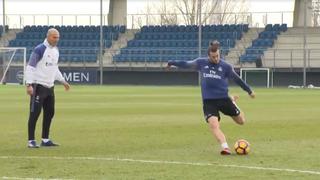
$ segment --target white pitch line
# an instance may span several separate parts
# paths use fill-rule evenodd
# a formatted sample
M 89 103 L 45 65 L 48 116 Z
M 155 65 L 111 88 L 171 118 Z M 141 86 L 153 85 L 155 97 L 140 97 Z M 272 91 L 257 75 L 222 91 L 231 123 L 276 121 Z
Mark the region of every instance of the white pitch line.
M 187 162 L 175 161 L 153 160 L 129 159 L 117 158 L 92 157 L 61 157 L 55 156 L 51 157 L 45 156 L 0 156 L 0 159 L 41 159 L 62 160 L 89 160 L 106 161 L 110 161 L 131 162 L 140 163 L 161 164 L 171 164 L 180 165 L 201 166 L 210 166 L 225 167 L 238 168 L 247 169 L 251 169 L 267 171 L 278 171 L 283 172 L 300 173 L 305 174 L 320 175 L 320 171 L 302 170 L 295 169 L 279 168 L 267 167 L 253 166 L 235 165 L 229 164 L 231 165 L 225 164 L 212 163 L 194 162 Z
M 1 179 L 12 180 L 73 180 L 71 179 L 65 179 L 57 178 L 53 179 L 39 178 L 32 178 L 28 177 L 30 178 L 22 177 L 10 177 L 4 176 L 2 177 L 1 178 Z

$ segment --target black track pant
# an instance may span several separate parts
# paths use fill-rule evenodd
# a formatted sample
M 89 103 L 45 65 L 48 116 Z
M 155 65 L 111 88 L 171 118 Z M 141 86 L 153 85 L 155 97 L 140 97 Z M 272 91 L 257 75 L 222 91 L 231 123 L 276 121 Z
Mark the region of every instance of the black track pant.
M 54 109 L 55 103 L 54 88 L 48 88 L 38 84 L 33 84 L 34 91 L 30 101 L 30 113 L 28 123 L 28 139 L 31 140 L 35 140 L 35 132 L 36 124 L 42 109 L 43 107 L 43 119 L 42 134 L 42 138 L 47 139 L 49 138 L 49 132 L 52 119 L 54 115 L 55 107 Z

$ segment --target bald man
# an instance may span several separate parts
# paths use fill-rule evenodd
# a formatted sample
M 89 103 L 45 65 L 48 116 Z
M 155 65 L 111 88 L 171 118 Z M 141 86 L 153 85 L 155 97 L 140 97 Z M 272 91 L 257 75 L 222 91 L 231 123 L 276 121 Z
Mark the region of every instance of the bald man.
M 54 115 L 55 109 L 54 82 L 56 80 L 63 84 L 66 91 L 70 90 L 70 85 L 66 82 L 60 71 L 58 67 L 59 51 L 57 47 L 57 44 L 59 40 L 59 33 L 56 29 L 52 28 L 47 31 L 47 37 L 44 42 L 35 47 L 31 55 L 27 66 L 25 75 L 26 79 L 26 90 L 28 95 L 30 95 L 30 111 L 28 123 L 28 148 L 39 148 L 36 142 L 35 137 L 35 130 L 37 121 L 42 109 L 43 109 L 42 141 L 40 146 L 47 147 L 59 146 L 49 139 L 49 134 L 51 122 Z

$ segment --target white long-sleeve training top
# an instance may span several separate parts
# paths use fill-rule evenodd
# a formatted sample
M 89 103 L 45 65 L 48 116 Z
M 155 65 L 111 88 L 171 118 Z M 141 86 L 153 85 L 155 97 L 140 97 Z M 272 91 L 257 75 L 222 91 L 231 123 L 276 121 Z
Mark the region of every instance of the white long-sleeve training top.
M 54 81 L 56 80 L 63 83 L 65 80 L 60 71 L 58 67 L 59 51 L 57 47 L 55 46 L 51 46 L 45 38 L 45 41 L 37 46 L 36 46 L 31 55 L 28 64 L 26 68 L 25 77 L 27 85 L 28 84 L 39 84 L 49 88 L 54 86 Z

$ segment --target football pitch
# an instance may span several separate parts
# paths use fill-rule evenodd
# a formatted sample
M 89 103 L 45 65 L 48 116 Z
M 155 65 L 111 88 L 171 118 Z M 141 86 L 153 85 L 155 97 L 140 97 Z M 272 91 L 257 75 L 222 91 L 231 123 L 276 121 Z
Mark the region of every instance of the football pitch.
M 245 113 L 247 121 L 244 126 L 237 125 L 228 117 L 222 115 L 221 126 L 227 137 L 230 147 L 237 139 L 247 139 L 251 145 L 251 153 L 246 156 L 233 155 L 224 157 L 219 154 L 220 146 L 213 138 L 203 117 L 201 100 L 199 87 L 107 86 L 73 86 L 70 92 L 64 92 L 62 86 L 56 86 L 56 112 L 51 131 L 51 138 L 62 146 L 54 148 L 27 149 L 27 120 L 29 99 L 26 94 L 24 86 L 0 86 L 0 87 L 0 179 L 26 179 L 30 178 L 53 179 L 196 179 L 320 179 L 320 104 L 320 90 L 287 89 L 283 88 L 266 89 L 254 88 L 258 98 L 253 100 L 248 97 L 245 92 L 238 88 L 231 88 L 231 94 L 240 95 L 238 104 Z M 39 143 L 41 131 L 42 116 L 37 124 L 37 140 Z

